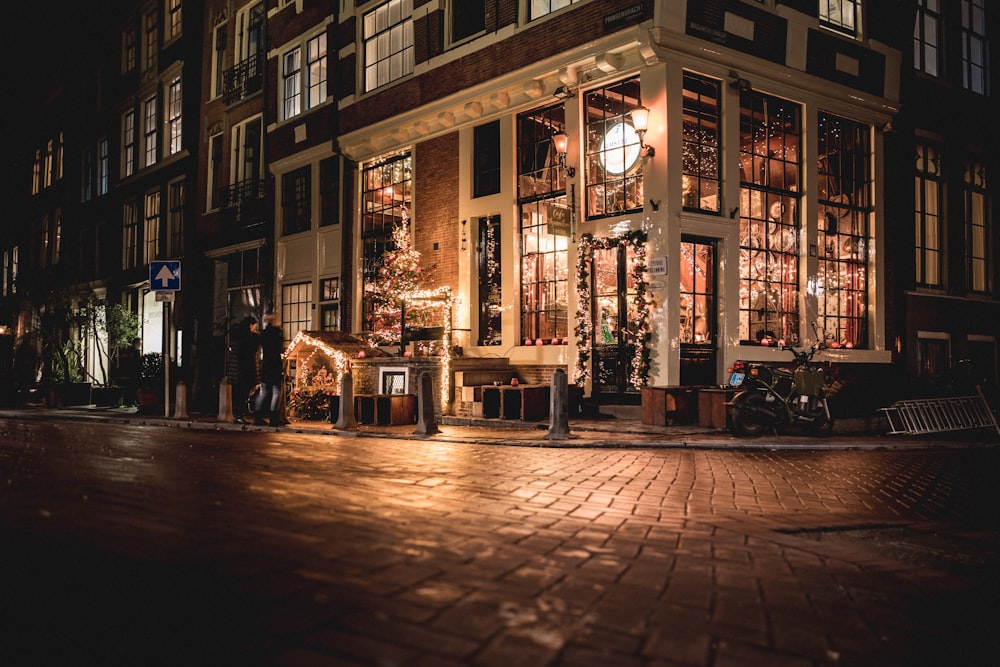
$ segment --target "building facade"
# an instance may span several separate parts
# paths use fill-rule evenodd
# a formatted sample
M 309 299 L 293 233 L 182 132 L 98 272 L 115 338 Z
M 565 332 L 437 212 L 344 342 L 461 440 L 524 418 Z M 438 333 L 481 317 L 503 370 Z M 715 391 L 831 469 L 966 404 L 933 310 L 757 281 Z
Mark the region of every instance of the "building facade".
M 893 359 L 885 337 L 885 129 L 899 109 L 900 55 L 879 33 L 874 13 L 860 2 L 555 2 L 448 3 L 392 0 L 349 4 L 339 17 L 340 150 L 358 165 L 352 253 L 359 266 L 352 289 L 352 329 L 369 329 L 375 272 L 394 225 L 408 218 L 415 246 L 438 266 L 437 280 L 455 292 L 454 332 L 465 357 L 504 357 L 519 368 L 563 367 L 600 402 L 635 402 L 641 385 L 716 385 L 725 381 L 725 368 L 737 359 L 776 359 L 775 343 L 825 341 L 837 363 L 884 364 Z

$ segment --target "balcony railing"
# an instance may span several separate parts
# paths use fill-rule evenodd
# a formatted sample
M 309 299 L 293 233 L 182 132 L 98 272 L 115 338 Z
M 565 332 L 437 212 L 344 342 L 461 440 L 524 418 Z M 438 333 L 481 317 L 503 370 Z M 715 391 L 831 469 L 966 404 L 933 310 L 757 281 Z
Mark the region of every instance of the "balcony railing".
M 219 189 L 219 197 L 220 207 L 228 220 L 245 227 L 263 222 L 267 218 L 266 195 L 266 183 L 264 179 L 247 179 Z
M 263 61 L 260 53 L 249 57 L 223 73 L 223 99 L 227 105 L 245 98 L 261 89 L 263 78 Z

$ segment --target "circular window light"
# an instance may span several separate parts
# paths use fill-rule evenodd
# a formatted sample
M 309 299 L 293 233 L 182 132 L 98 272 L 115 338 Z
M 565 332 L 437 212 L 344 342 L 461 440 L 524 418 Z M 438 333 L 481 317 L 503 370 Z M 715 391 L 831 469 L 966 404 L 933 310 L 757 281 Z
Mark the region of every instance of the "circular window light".
M 601 167 L 608 173 L 614 175 L 622 175 L 631 171 L 637 165 L 641 152 L 641 148 L 638 134 L 632 125 L 627 123 L 617 123 L 611 127 L 602 139 L 599 148 L 598 157 Z

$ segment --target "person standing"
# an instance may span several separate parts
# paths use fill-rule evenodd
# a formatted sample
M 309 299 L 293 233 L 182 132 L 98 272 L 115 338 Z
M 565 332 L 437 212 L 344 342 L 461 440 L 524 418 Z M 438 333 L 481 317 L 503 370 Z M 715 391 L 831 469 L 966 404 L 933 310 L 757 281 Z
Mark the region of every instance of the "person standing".
M 236 421 L 244 421 L 249 411 L 248 403 L 250 395 L 258 381 L 258 369 L 260 350 L 260 337 L 257 332 L 258 320 L 252 316 L 246 316 L 232 332 L 229 361 L 227 372 L 232 387 L 233 411 Z
M 280 320 L 276 313 L 270 312 L 263 316 L 264 328 L 260 335 L 261 349 L 261 365 L 260 369 L 261 389 L 255 409 L 254 424 L 276 426 L 281 425 L 282 417 L 280 409 L 281 393 L 281 384 L 283 380 L 283 368 L 282 353 L 284 344 Z

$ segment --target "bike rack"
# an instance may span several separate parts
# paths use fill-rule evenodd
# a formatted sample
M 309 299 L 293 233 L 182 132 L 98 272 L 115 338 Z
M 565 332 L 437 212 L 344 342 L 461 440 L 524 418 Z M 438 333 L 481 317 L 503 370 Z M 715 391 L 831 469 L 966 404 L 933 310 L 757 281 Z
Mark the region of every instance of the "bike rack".
M 981 392 L 977 395 L 941 398 L 901 400 L 888 407 L 879 409 L 887 418 L 889 425 L 888 434 L 899 434 L 916 435 L 991 427 L 1000 435 L 1000 428 L 993 413 Z

